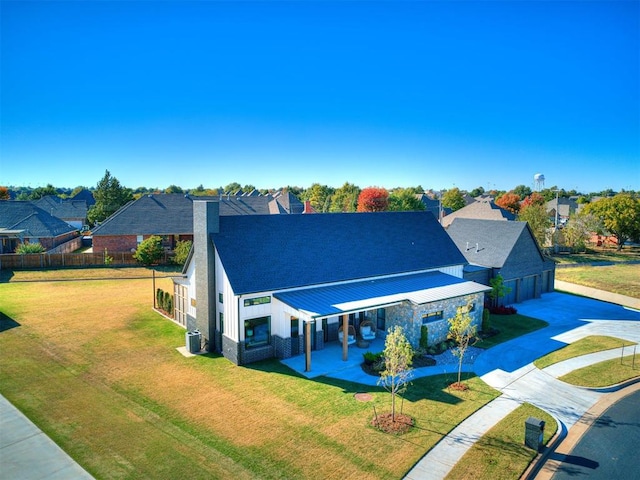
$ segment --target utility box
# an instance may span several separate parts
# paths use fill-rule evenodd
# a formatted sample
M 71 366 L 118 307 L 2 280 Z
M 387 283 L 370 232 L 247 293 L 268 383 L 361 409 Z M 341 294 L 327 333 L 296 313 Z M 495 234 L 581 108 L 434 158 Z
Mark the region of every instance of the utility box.
M 201 333 L 197 330 L 192 332 L 188 330 L 185 335 L 186 348 L 189 353 L 198 353 L 201 349 Z
M 533 417 L 529 417 L 525 422 L 525 445 L 537 451 L 541 451 L 543 444 L 543 438 L 545 423 L 543 420 Z

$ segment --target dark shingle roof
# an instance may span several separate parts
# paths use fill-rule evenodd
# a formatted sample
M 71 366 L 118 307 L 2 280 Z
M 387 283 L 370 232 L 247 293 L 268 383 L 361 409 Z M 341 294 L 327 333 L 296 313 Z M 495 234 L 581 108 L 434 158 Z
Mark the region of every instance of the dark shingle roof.
M 28 201 L 0 201 L 0 228 L 10 230 L 23 230 L 23 236 L 28 237 L 50 238 L 57 237 L 64 234 L 76 231 L 76 229 L 59 218 L 51 215 L 50 213 Z
M 522 234 L 527 230 L 526 222 L 456 218 L 446 231 L 458 247 L 469 263 L 479 265 L 496 268 L 503 267 Z
M 271 213 L 290 213 L 283 209 L 273 211 L 273 199 L 269 196 L 243 196 L 225 195 L 212 197 L 177 194 L 153 194 L 143 196 L 138 199 L 127 204 L 106 220 L 93 231 L 93 235 L 101 236 L 122 235 L 174 235 L 181 234 L 185 235 L 193 233 L 193 200 L 218 200 L 220 205 L 220 216 L 250 215 L 267 215 Z
M 47 195 L 33 202 L 37 206 L 51 213 L 52 215 L 64 220 L 77 219 L 85 219 L 87 216 L 87 204 L 85 200 L 65 199 L 51 195 Z
M 516 216 L 507 210 L 500 207 L 491 200 L 484 200 L 480 201 L 476 201 L 456 211 L 445 216 L 442 221 L 442 225 L 447 227 L 457 218 L 488 220 L 515 220 Z
M 220 218 L 220 232 L 211 235 L 235 294 L 242 294 L 291 288 L 372 277 L 407 273 L 467 263 L 466 260 L 430 212 L 381 212 L 301 215 L 241 216 Z

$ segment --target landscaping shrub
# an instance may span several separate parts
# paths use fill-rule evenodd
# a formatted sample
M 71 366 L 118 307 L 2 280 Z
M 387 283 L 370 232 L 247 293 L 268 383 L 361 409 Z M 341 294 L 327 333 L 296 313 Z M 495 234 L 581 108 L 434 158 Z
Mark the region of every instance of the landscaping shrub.
M 15 252 L 20 255 L 31 254 L 41 253 L 45 252 L 45 248 L 39 243 L 22 243 L 16 248 Z
M 502 315 L 512 315 L 517 313 L 517 309 L 515 307 L 511 306 L 497 306 L 493 307 L 489 307 L 489 310 L 491 314 Z
M 421 328 L 419 344 L 421 348 L 426 349 L 428 346 L 428 326 L 424 325 Z

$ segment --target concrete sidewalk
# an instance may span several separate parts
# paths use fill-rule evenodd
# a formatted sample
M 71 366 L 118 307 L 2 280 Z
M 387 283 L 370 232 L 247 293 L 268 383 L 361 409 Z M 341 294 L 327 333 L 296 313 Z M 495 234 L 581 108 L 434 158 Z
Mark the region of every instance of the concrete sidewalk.
M 411 480 L 443 479 L 471 446 L 489 430 L 519 405 L 526 402 L 545 410 L 557 419 L 560 431 L 567 432 L 601 399 L 604 393 L 567 384 L 556 379 L 569 371 L 620 356 L 620 348 L 570 359 L 541 370 L 533 365 L 533 361 L 548 353 L 589 335 L 607 335 L 625 339 L 630 342 L 640 343 L 640 313 L 610 303 L 558 293 L 550 293 L 541 299 L 528 301 L 518 306 L 519 313 L 548 321 L 548 327 L 497 346 L 480 355 L 473 366 L 474 371 L 489 385 L 501 391 L 502 395 L 469 417 L 447 435 L 415 465 L 405 478 Z
M 26 417 L 0 394 L 0 478 L 15 480 L 92 480 L 92 477 Z
M 554 280 L 554 284 L 556 291 L 561 291 L 575 294 L 623 306 L 640 310 L 640 299 L 601 290 L 571 283 L 558 280 Z

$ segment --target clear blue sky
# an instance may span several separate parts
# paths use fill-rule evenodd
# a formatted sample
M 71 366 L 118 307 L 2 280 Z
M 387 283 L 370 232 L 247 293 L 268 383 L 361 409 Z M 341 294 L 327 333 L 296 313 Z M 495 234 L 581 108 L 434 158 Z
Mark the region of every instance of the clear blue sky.
M 632 1 L 323 2 L 105 1 L 1 1 L 1 102 L 0 185 L 75 187 L 96 185 L 107 169 L 126 187 L 218 187 L 233 182 L 266 188 L 317 183 L 338 187 L 348 181 L 361 187 L 488 188 L 509 189 L 521 184 L 533 186 L 533 175 L 543 172 L 547 185 L 588 192 L 610 188 L 640 190 L 640 2 Z

